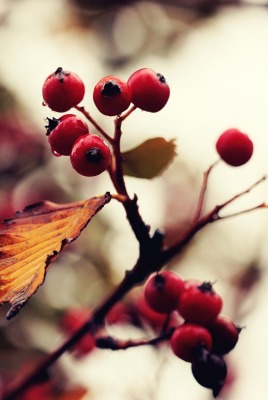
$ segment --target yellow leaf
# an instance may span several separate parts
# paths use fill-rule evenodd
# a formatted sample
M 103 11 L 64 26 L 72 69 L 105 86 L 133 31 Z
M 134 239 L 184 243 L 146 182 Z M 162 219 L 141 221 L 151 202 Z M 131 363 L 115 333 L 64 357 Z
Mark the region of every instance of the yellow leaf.
M 7 319 L 14 317 L 31 296 L 35 293 L 39 286 L 43 284 L 48 266 L 55 260 L 64 247 L 76 239 L 87 225 L 93 216 L 101 210 L 104 205 L 110 201 L 111 197 L 109 193 L 83 201 L 64 204 L 57 204 L 49 201 L 45 201 L 26 207 L 23 212 L 16 213 L 14 217 L 5 221 L 0 230 L 0 304 L 8 302 L 10 305 L 10 309 L 7 314 Z

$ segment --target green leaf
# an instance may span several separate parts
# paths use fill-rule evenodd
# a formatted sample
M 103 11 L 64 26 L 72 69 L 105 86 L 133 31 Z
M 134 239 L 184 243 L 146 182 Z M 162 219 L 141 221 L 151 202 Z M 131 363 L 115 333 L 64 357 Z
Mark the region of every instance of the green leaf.
M 161 137 L 155 137 L 147 140 L 141 144 L 137 147 L 130 150 L 122 154 L 123 160 L 123 168 L 124 174 L 130 176 L 140 178 L 150 179 L 164 172 L 164 171 L 173 160 L 176 154 L 176 150 L 175 139 L 168 141 Z

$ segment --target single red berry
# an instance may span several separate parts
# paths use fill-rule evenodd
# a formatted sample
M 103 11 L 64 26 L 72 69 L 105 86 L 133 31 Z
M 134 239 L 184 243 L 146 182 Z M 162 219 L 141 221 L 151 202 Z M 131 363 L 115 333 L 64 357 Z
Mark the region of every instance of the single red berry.
M 85 92 L 85 87 L 83 82 L 78 75 L 73 72 L 66 71 L 59 67 L 56 71 L 48 76 L 45 81 L 42 89 L 42 93 L 45 104 L 47 104 L 50 109 L 57 112 L 65 112 L 69 110 L 73 107 L 77 105 L 83 100 Z
M 178 304 L 178 310 L 181 315 L 186 321 L 198 324 L 206 324 L 211 322 L 216 319 L 217 315 L 220 313 L 222 306 L 222 300 L 220 296 L 215 292 L 210 282 L 205 282 L 200 285 L 198 283 L 189 285 L 187 288 L 185 288 L 180 297 Z
M 253 153 L 253 143 L 246 133 L 242 133 L 239 129 L 232 128 L 223 132 L 218 139 L 216 143 L 216 149 L 219 155 L 223 161 L 232 166 L 237 167 L 247 163 L 250 159 Z
M 113 76 L 106 76 L 99 81 L 94 88 L 93 95 L 93 99 L 96 106 L 101 113 L 108 116 L 112 116 L 119 115 L 129 107 L 132 98 L 131 94 L 131 90 L 128 84 L 120 78 Z
M 235 347 L 238 341 L 239 335 L 241 328 L 235 325 L 231 318 L 222 315 L 218 315 L 218 317 L 210 324 L 207 327 L 212 336 L 213 342 L 212 352 L 221 355 L 228 353 Z
M 210 333 L 205 327 L 190 323 L 184 323 L 175 329 L 171 337 L 170 342 L 171 348 L 174 354 L 178 357 L 187 362 L 194 362 L 199 356 L 201 350 L 205 349 L 210 351 L 212 347 L 212 338 Z
M 182 291 L 184 286 L 183 281 L 177 274 L 171 271 L 163 271 L 163 272 L 155 274 L 149 278 L 145 285 L 144 291 L 144 295 L 147 302 L 150 307 L 155 311 L 161 313 L 168 313 L 176 308 L 178 303 L 179 297 Z
M 110 162 L 111 154 L 110 148 L 102 138 L 96 135 L 87 134 L 78 138 L 75 142 L 73 146 L 71 151 L 70 158 L 72 166 L 79 174 L 90 177 L 98 175 L 107 169 Z
M 88 126 L 83 120 L 72 114 L 67 114 L 62 116 L 58 119 L 54 118 L 47 118 L 48 124 L 46 127 L 47 131 L 48 139 L 52 152 L 57 155 L 63 155 L 67 156 L 70 155 L 72 148 L 74 143 L 79 137 L 88 133 Z
M 139 108 L 145 111 L 152 112 L 157 112 L 161 110 L 166 104 L 169 98 L 170 94 L 170 89 L 167 83 L 165 78 L 162 74 L 158 73 L 151 69 L 147 68 L 143 68 L 136 71 L 130 76 L 128 80 L 128 84 L 132 91 L 132 103 Z

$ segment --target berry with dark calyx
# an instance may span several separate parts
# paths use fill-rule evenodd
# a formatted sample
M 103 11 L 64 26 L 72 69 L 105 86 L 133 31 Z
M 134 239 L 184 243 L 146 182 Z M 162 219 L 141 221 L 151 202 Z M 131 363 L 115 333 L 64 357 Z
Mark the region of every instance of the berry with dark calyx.
M 108 116 L 115 116 L 120 114 L 128 108 L 131 102 L 132 97 L 130 88 L 128 84 L 123 80 L 115 76 L 106 76 L 99 81 L 95 86 L 93 92 L 93 100 L 96 106 L 101 113 Z
M 149 68 L 143 68 L 136 71 L 130 76 L 128 80 L 128 84 L 132 91 L 132 103 L 137 107 L 145 111 L 150 112 L 157 112 L 161 110 L 166 104 L 169 98 L 170 94 L 170 89 L 166 81 L 165 77 L 161 74 L 157 73 L 153 70 Z
M 221 356 L 214 354 L 204 350 L 201 357 L 196 361 L 193 362 L 191 367 L 193 375 L 196 380 L 201 386 L 212 389 L 214 398 L 218 396 L 225 382 L 227 374 L 227 368 L 226 364 L 224 360 Z
M 178 304 L 178 310 L 181 315 L 186 321 L 198 324 L 204 325 L 209 323 L 216 319 L 222 308 L 222 300 L 220 296 L 215 292 L 210 282 L 204 282 L 200 285 L 197 280 L 197 283 L 190 285 L 184 289 L 180 297 Z
M 250 159 L 253 153 L 253 143 L 247 134 L 243 133 L 239 130 L 234 128 L 232 128 L 223 132 L 218 139 L 216 143 L 216 149 L 221 159 L 231 166 L 237 167 L 247 163 Z
M 210 333 L 205 327 L 198 325 L 190 323 L 184 323 L 175 329 L 171 337 L 170 342 L 171 348 L 174 354 L 178 357 L 187 362 L 194 362 L 199 356 L 201 350 L 205 349 L 210 351 L 212 347 L 212 338 Z
M 63 155 L 67 156 L 70 155 L 74 142 L 81 136 L 86 134 L 89 132 L 87 124 L 83 120 L 72 114 L 67 114 L 62 116 L 58 119 L 54 118 L 51 119 L 47 118 L 48 124 L 46 127 L 47 129 L 48 140 L 51 147 L 52 152 L 57 155 Z
M 210 332 L 212 336 L 213 341 L 212 352 L 216 354 L 221 355 L 228 353 L 235 347 L 238 341 L 239 335 L 241 328 L 235 325 L 231 318 L 223 315 L 219 315 L 212 323 L 207 326 L 207 328 Z
M 178 300 L 183 288 L 183 280 L 175 273 L 171 271 L 163 271 L 155 274 L 149 278 L 145 285 L 144 294 L 146 300 L 149 306 L 155 311 L 161 313 L 168 313 L 173 310 L 177 307 Z
M 111 156 L 111 152 L 109 147 L 103 139 L 97 135 L 87 134 L 78 138 L 74 144 L 70 156 L 70 160 L 73 168 L 81 175 L 89 177 L 98 175 L 103 172 L 108 168 L 110 161 Z
M 85 87 L 83 82 L 78 75 L 73 72 L 66 71 L 59 67 L 56 71 L 48 76 L 45 81 L 42 90 L 43 99 L 45 104 L 52 110 L 58 112 L 65 112 L 69 110 L 73 107 L 77 105 L 83 100 L 85 92 Z

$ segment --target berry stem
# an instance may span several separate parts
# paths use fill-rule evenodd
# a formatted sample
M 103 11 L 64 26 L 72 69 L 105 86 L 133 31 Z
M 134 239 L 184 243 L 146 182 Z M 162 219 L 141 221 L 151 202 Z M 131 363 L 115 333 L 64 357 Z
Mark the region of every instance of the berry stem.
M 129 198 L 126 187 L 124 179 L 122 164 L 121 144 L 122 128 L 121 130 L 122 122 L 122 121 L 120 117 L 116 117 L 114 121 L 114 128 L 113 149 L 113 153 L 114 163 L 112 173 L 113 171 L 113 173 L 111 177 L 114 184 L 119 194 L 121 194 L 125 195 Z
M 149 226 L 145 224 L 139 212 L 139 208 L 137 202 L 137 198 L 136 194 L 132 200 L 127 191 L 125 183 L 123 170 L 122 163 L 122 156 L 120 144 L 122 133 L 122 123 L 125 117 L 117 116 L 114 121 L 114 136 L 112 141 L 113 153 L 112 159 L 108 170 L 111 180 L 117 192 L 121 197 L 123 205 L 125 209 L 127 218 L 134 233 L 141 247 L 147 248 L 151 240 L 149 232 Z M 134 111 L 135 107 L 132 107 L 132 111 Z
M 130 114 L 132 114 L 133 111 L 137 109 L 137 106 L 133 105 L 123 114 L 120 114 L 122 115 L 118 117 L 121 121 L 121 122 L 125 120 Z
M 78 105 L 74 107 L 77 111 L 81 112 L 87 119 L 97 130 L 110 144 L 113 144 L 113 140 L 109 134 L 101 128 L 101 127 L 91 116 L 88 111 L 87 112 L 83 106 L 78 106 Z

